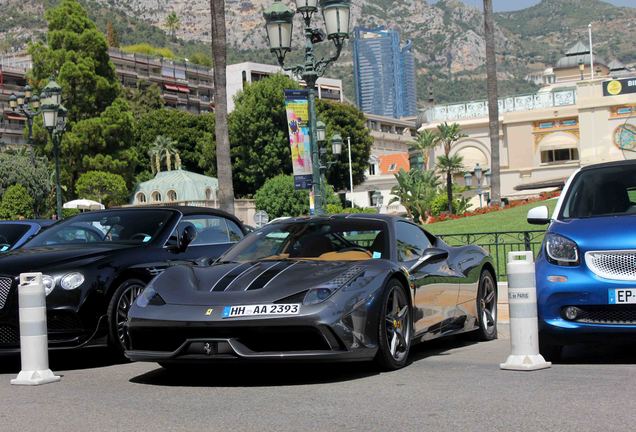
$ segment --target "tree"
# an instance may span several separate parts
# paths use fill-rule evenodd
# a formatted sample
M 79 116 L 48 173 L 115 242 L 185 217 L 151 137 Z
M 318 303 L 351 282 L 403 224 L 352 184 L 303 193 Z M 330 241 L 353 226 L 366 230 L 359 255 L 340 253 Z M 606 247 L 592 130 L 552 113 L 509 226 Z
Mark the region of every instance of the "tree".
M 143 115 L 153 111 L 158 110 L 164 107 L 164 103 L 159 86 L 157 84 L 142 80 L 138 80 L 135 88 L 125 88 L 123 94 L 129 104 L 131 110 L 136 120 L 139 120 Z
M 329 184 L 333 185 L 336 190 L 350 189 L 349 168 L 349 163 L 347 151 L 347 136 L 351 142 L 352 169 L 354 186 L 365 181 L 365 172 L 368 166 L 370 151 L 373 141 L 368 128 L 366 126 L 366 119 L 363 113 L 355 106 L 345 103 L 317 100 L 317 110 L 319 118 L 326 124 L 326 136 L 330 137 L 339 132 L 344 141 L 342 155 L 338 158 L 333 156 L 329 140 L 325 145 L 327 152 L 326 160 L 333 163 L 327 170 L 326 177 Z
M 498 96 L 495 47 L 493 9 L 492 0 L 484 0 L 484 25 L 485 31 L 486 53 L 487 90 L 488 98 L 489 122 L 489 131 L 491 147 L 491 205 L 499 206 L 500 202 L 500 164 L 499 141 L 499 125 Z
M 178 153 L 181 159 L 183 168 L 191 171 L 214 176 L 216 172 L 215 165 L 216 161 L 215 154 L 214 126 L 215 122 L 213 114 L 196 115 L 185 111 L 170 109 L 161 109 L 148 112 L 142 115 L 137 123 L 135 137 L 135 147 L 139 156 L 139 163 L 141 167 L 151 167 L 149 152 L 156 138 L 161 135 L 174 141 L 174 151 Z M 145 171 L 141 172 L 150 174 L 151 170 Z
M 180 27 L 180 19 L 176 13 L 176 12 L 172 11 L 166 16 L 165 21 L 165 25 L 168 29 L 170 33 L 172 41 L 176 41 L 176 32 Z
M 220 208 L 230 213 L 234 213 L 234 194 L 228 123 L 226 80 L 227 46 L 226 41 L 225 0 L 210 0 L 212 47 L 212 51 L 214 66 L 213 74 L 215 93 L 215 119 L 216 153 L 217 174 L 219 185 L 219 198 Z
M 253 195 L 263 184 L 266 180 L 279 174 L 291 174 L 292 168 L 284 94 L 283 89 L 298 89 L 300 85 L 284 74 L 276 74 L 248 85 L 235 96 L 235 108 L 229 118 L 229 129 L 232 140 L 232 156 L 234 180 L 234 186 L 239 196 Z
M 448 211 L 452 214 L 454 209 L 452 205 L 453 201 L 452 180 L 453 175 L 464 171 L 463 158 L 459 153 L 451 156 L 444 155 L 438 156 L 436 167 L 439 172 L 446 175 L 446 187 Z
M 418 134 L 414 145 L 422 154 L 424 161 L 424 170 L 428 169 L 429 160 L 431 150 L 435 148 L 438 145 L 440 138 L 436 133 L 430 130 L 424 130 Z
M 458 123 L 449 124 L 445 122 L 437 126 L 438 129 L 439 141 L 442 145 L 444 153 L 443 158 L 442 156 L 438 157 L 438 169 L 442 170 L 439 166 L 440 161 L 446 164 L 446 169 L 441 171 L 446 172 L 446 185 L 449 213 L 453 213 L 452 204 L 452 176 L 456 169 L 451 163 L 456 161 L 451 161 L 450 153 L 453 145 L 462 138 L 467 136 L 461 131 L 461 129 Z
M 2 198 L 0 202 L 0 219 L 8 219 L 12 220 L 29 218 L 33 218 L 33 209 L 34 201 L 25 187 L 20 184 L 16 184 L 7 188 L 2 195 Z
M 299 89 L 299 84 L 284 74 L 276 74 L 248 85 L 235 97 L 235 108 L 229 118 L 235 188 L 238 195 L 252 195 L 267 179 L 279 174 L 292 174 L 292 167 L 284 93 L 284 89 Z M 373 141 L 365 124 L 364 115 L 353 105 L 317 100 L 318 117 L 327 124 L 327 137 L 338 131 L 345 141 L 342 155 L 338 158 L 332 157 L 330 144 L 326 142 L 327 160 L 335 162 L 326 173 L 328 182 L 338 190 L 349 189 L 348 158 L 345 138 L 351 137 L 353 178 L 355 185 L 363 182 L 368 163 L 370 148 Z
M 155 139 L 148 152 L 151 159 L 151 170 L 154 172 L 161 172 L 161 161 L 166 160 L 166 167 L 169 172 L 172 168 L 172 157 L 178 155 L 176 148 L 176 142 L 168 137 L 159 134 Z
M 56 80 L 61 86 L 64 103 L 68 111 L 68 119 L 71 123 L 96 116 L 106 109 L 119 96 L 120 88 L 118 79 L 108 54 L 108 45 L 105 37 L 88 17 L 83 7 L 75 0 L 61 0 L 58 6 L 47 10 L 45 16 L 48 22 L 47 45 L 38 42 L 29 46 L 29 51 L 32 56 L 33 66 L 30 77 L 36 88 L 41 88 L 51 76 L 56 76 Z
M 108 207 L 125 203 L 128 197 L 128 191 L 124 178 L 119 175 L 101 171 L 88 171 L 80 176 L 76 184 L 76 192 L 79 197 L 97 201 Z
M 119 40 L 117 32 L 113 26 L 112 21 L 108 20 L 106 30 L 106 35 L 108 46 L 118 48 L 119 46 Z
M 44 215 L 50 208 L 48 204 L 48 197 L 52 187 L 51 177 L 52 172 L 49 168 L 47 159 L 43 157 L 37 157 L 33 164 L 30 157 L 24 151 L 12 152 L 0 152 L 0 195 L 2 195 L 6 189 L 13 185 L 19 184 L 25 187 L 33 202 L 32 213 L 36 216 Z
M 432 201 L 438 194 L 438 189 L 440 184 L 439 180 L 434 171 L 412 169 L 408 171 L 401 169 L 398 173 L 394 174 L 398 184 L 391 189 L 391 194 L 395 196 L 389 201 L 389 205 L 395 202 L 401 203 L 405 208 L 409 217 L 413 218 L 416 223 L 421 223 L 425 222 L 427 212 L 429 211 Z
M 254 196 L 257 209 L 266 211 L 271 219 L 282 216 L 300 216 L 309 214 L 309 192 L 306 190 L 294 190 L 294 179 L 292 175 L 278 175 L 267 180 Z M 340 205 L 339 199 L 335 194 L 331 185 L 326 185 L 326 204 Z

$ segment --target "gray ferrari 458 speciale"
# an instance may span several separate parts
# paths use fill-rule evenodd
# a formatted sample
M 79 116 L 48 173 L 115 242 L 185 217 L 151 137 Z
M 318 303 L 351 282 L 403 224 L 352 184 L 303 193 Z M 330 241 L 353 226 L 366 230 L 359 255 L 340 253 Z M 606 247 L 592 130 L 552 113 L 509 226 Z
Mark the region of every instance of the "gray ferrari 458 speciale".
M 253 360 L 353 361 L 375 359 L 383 368 L 394 369 L 405 366 L 412 343 L 469 331 L 482 340 L 496 339 L 497 289 L 493 262 L 488 253 L 478 246 L 451 247 L 418 226 L 402 218 L 380 215 L 338 215 L 334 216 L 290 219 L 269 225 L 248 235 L 212 264 L 172 266 L 151 281 L 130 309 L 127 322 L 126 356 L 132 360 L 157 362 L 168 367 L 194 362 Z

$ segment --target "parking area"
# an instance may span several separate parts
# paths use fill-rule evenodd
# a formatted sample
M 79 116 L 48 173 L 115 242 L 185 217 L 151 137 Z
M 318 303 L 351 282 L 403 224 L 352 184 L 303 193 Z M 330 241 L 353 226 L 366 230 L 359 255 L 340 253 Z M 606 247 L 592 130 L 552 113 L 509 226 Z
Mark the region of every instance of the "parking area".
M 472 343 L 461 337 L 418 345 L 413 349 L 410 366 L 396 372 L 380 373 L 370 364 L 278 365 L 229 365 L 190 370 L 182 375 L 171 373 L 151 363 L 113 363 L 101 349 L 51 354 L 51 368 L 63 376 L 61 382 L 38 387 L 11 386 L 9 382 L 19 370 L 19 360 L 14 357 L 0 359 L 0 399 L 3 405 L 0 415 L 1 429 L 9 431 L 41 431 L 55 430 L 76 431 L 188 431 L 201 430 L 268 431 L 306 430 L 319 431 L 345 430 L 358 431 L 409 430 L 520 431 L 554 431 L 631 430 L 636 419 L 633 397 L 636 380 L 636 347 L 614 346 L 577 346 L 566 350 L 563 363 L 539 372 L 514 372 L 498 370 L 509 351 L 508 326 L 500 325 L 500 339 L 486 343 Z

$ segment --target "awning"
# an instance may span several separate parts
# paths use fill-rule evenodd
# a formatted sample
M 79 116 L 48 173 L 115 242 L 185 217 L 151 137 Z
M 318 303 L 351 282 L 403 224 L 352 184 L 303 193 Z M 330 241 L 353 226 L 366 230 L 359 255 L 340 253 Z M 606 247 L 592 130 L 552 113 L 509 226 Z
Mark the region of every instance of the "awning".
M 5 111 L 5 116 L 10 120 L 25 121 L 25 117 L 22 116 L 16 113 L 9 112 Z
M 572 134 L 564 132 L 554 132 L 547 135 L 540 141 L 539 146 L 540 150 L 544 151 L 566 149 L 574 148 L 574 149 L 578 148 L 578 139 Z
M 562 189 L 564 186 L 567 179 L 565 178 L 559 178 L 553 179 L 540 181 L 529 183 L 522 184 L 514 186 L 514 190 L 520 191 L 529 190 L 533 190 L 547 188 L 555 188 Z
M 185 93 L 190 93 L 190 89 L 188 87 L 184 86 L 176 86 L 178 87 L 178 91 Z
M 171 84 L 164 84 L 164 86 L 167 90 L 176 91 L 180 91 L 179 86 Z

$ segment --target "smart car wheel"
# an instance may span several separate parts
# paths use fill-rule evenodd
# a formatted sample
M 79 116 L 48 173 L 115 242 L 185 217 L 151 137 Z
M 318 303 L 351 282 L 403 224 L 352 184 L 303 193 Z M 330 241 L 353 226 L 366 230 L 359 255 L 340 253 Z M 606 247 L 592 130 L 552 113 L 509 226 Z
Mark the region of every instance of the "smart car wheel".
M 112 347 L 119 352 L 123 352 L 129 342 L 126 324 L 128 312 L 134 301 L 144 289 L 146 284 L 142 281 L 138 279 L 129 279 L 122 283 L 116 290 L 109 303 L 108 311 L 109 337 L 109 342 Z
M 411 344 L 412 328 L 412 314 L 411 307 L 408 300 L 408 293 L 402 284 L 397 280 L 391 279 L 387 285 L 382 298 L 382 304 L 379 323 L 379 348 L 376 358 L 377 363 L 384 369 L 391 370 L 399 369 L 406 364 Z
M 497 338 L 497 289 L 495 280 L 490 271 L 483 270 L 480 277 L 477 296 L 477 318 L 478 328 L 476 335 L 479 340 L 485 341 L 492 340 Z

